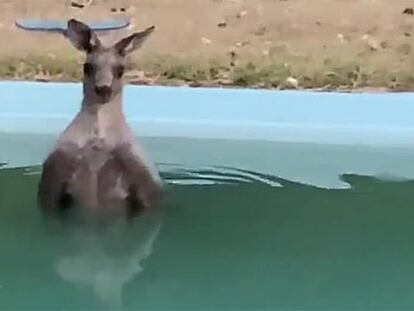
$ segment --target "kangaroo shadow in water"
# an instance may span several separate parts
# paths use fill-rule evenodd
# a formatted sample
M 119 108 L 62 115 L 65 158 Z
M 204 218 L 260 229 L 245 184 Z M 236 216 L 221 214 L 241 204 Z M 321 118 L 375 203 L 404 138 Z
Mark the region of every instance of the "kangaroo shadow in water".
M 122 307 L 122 293 L 124 285 L 143 270 L 142 262 L 151 255 L 154 243 L 158 236 L 162 224 L 160 210 L 157 211 L 148 211 L 133 219 L 126 220 L 122 218 L 104 223 L 100 222 L 88 223 L 74 222 L 76 221 L 66 222 L 62 228 L 64 232 L 63 238 L 66 245 L 64 253 L 55 262 L 56 273 L 63 280 L 81 286 L 90 287 L 104 307 L 112 309 L 118 309 Z

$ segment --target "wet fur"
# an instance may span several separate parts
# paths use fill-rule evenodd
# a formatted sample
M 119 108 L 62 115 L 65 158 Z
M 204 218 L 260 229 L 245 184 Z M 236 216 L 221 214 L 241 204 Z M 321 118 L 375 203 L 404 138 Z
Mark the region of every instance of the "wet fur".
M 63 214 L 72 208 L 78 206 L 94 209 L 94 208 L 105 209 L 120 208 L 125 209 L 127 217 L 139 215 L 143 210 L 156 204 L 161 192 L 161 187 L 152 177 L 146 166 L 132 153 L 129 145 L 120 145 L 110 150 L 94 150 L 107 159 L 97 167 L 93 162 L 91 147 L 80 148 L 70 144 L 65 146 L 60 146 L 50 154 L 43 166 L 41 181 L 39 188 L 40 205 L 48 212 Z

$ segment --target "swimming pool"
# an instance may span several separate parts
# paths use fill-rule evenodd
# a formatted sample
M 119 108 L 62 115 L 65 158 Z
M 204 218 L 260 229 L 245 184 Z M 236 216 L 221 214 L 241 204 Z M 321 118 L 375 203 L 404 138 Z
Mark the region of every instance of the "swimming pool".
M 153 310 L 282 310 L 302 309 L 325 310 L 412 309 L 414 305 L 411 282 L 414 275 L 412 241 L 414 230 L 411 223 L 412 211 L 414 113 L 413 94 L 349 94 L 151 87 L 126 87 L 125 110 L 130 123 L 156 161 L 167 184 L 164 215 L 139 223 L 127 230 L 120 224 L 115 224 L 110 233 L 97 235 L 84 228 L 74 227 L 46 226 L 38 213 L 35 202 L 40 165 L 57 136 L 78 110 L 81 93 L 79 84 L 50 84 L 3 82 L 0 86 L 0 160 L 4 164 L 0 170 L 0 309 L 92 309 L 113 308 Z

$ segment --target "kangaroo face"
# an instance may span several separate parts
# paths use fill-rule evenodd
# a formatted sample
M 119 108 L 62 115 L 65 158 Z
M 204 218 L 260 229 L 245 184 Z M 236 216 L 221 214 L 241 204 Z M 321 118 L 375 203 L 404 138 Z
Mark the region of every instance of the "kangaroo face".
M 85 62 L 83 66 L 83 71 L 84 75 L 83 80 L 85 92 L 85 95 L 92 99 L 93 102 L 104 103 L 109 102 L 112 97 L 120 92 L 122 88 L 122 77 L 124 72 L 125 62 L 124 58 L 117 53 L 116 53 L 111 49 L 106 49 L 100 48 L 88 54 Z
M 122 90 L 122 79 L 126 62 L 125 58 L 128 54 L 142 46 L 142 44 L 155 28 L 154 26 L 150 27 L 143 31 L 135 33 L 119 41 L 111 47 L 104 47 L 101 43 L 97 35 L 85 24 L 74 19 L 68 20 L 68 28 L 65 34 L 74 46 L 78 49 L 86 53 L 86 59 L 83 68 L 84 75 L 83 80 L 85 97 L 92 103 L 104 104 L 108 102 Z

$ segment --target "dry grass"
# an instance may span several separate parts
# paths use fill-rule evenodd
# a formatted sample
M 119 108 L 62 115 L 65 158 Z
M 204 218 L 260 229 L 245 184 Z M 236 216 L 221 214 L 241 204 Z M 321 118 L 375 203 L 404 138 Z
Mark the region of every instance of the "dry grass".
M 194 86 L 205 85 L 218 85 L 244 87 L 341 89 L 384 88 L 395 90 L 414 90 L 414 70 L 412 40 L 414 33 L 414 16 L 401 14 L 403 10 L 413 4 L 407 0 L 292 0 L 279 1 L 271 0 L 94 0 L 94 4 L 84 9 L 74 9 L 67 5 L 68 1 L 52 0 L 1 0 L 0 5 L 0 40 L 14 39 L 12 44 L 3 44 L 0 49 L 0 77 L 6 79 L 45 80 L 79 80 L 82 56 L 73 51 L 69 44 L 57 35 L 35 34 L 16 29 L 13 25 L 14 17 L 19 16 L 65 18 L 72 16 L 85 20 L 108 17 L 112 7 L 126 7 L 126 14 L 135 25 L 128 31 L 138 30 L 152 24 L 157 25 L 157 31 L 141 52 L 132 59 L 129 77 L 132 83 L 185 84 Z M 104 36 L 105 41 L 112 41 L 125 33 L 121 32 Z M 218 23 L 225 23 L 225 27 L 218 27 Z
M 217 86 L 263 88 L 290 89 L 294 88 L 307 89 L 338 90 L 346 91 L 350 90 L 371 88 L 375 89 L 386 88 L 392 91 L 399 91 L 414 90 L 414 76 L 410 67 L 401 66 L 391 70 L 385 66 L 377 66 L 375 61 L 359 57 L 350 59 L 328 58 L 322 60 L 299 60 L 293 56 L 267 58 L 252 56 L 239 59 L 231 55 L 211 58 L 180 58 L 167 55 L 150 55 L 131 60 L 129 69 L 126 75 L 129 83 L 138 84 L 183 85 L 196 86 Z M 7 57 L 0 58 L 0 78 L 12 80 L 63 81 L 77 81 L 81 79 L 82 56 L 69 54 L 56 56 Z

